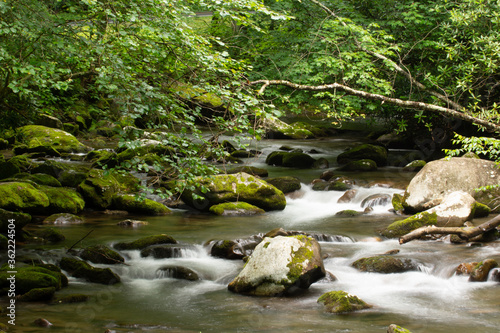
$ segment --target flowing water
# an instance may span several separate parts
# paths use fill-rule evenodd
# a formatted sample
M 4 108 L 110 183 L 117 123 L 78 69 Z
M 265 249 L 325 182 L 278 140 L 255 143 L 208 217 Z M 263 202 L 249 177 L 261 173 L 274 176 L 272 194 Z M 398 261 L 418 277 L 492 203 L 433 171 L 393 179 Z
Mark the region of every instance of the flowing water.
M 286 210 L 253 217 L 218 217 L 176 209 L 172 215 L 157 217 L 132 217 L 148 221 L 148 225 L 132 228 L 118 227 L 116 223 L 125 218 L 88 212 L 85 224 L 59 226 L 67 239 L 63 245 L 67 248 L 93 229 L 93 232 L 79 244 L 85 246 L 133 240 L 143 236 L 161 233 L 169 234 L 185 246 L 171 259 L 142 258 L 138 251 L 123 251 L 127 265 L 95 265 L 101 267 L 110 267 L 122 277 L 122 283 L 111 286 L 92 284 L 70 277 L 70 286 L 57 292 L 57 296 L 80 293 L 93 296 L 87 303 L 65 304 L 18 303 L 16 328 L 21 332 L 41 332 L 32 322 L 41 316 L 53 323 L 52 332 L 103 332 L 107 329 L 122 332 L 384 332 L 394 322 L 414 332 L 438 333 L 498 332 L 500 319 L 498 315 L 500 286 L 494 282 L 470 283 L 467 277 L 452 274 L 459 264 L 489 258 L 500 260 L 500 242 L 493 242 L 479 248 L 438 241 L 415 241 L 400 246 L 396 240 L 382 240 L 377 237 L 379 231 L 394 221 L 403 218 L 390 212 L 390 203 L 383 200 L 373 203 L 373 212 L 355 217 L 342 217 L 334 214 L 345 209 L 363 210 L 362 201 L 371 195 L 400 193 L 413 175 L 388 167 L 372 173 L 357 173 L 349 176 L 358 180 L 357 194 L 351 203 L 337 204 L 342 192 L 314 192 L 307 183 L 321 174 L 321 170 L 295 170 L 266 166 L 270 171 L 270 176 L 295 175 L 304 182 L 301 195 L 288 198 Z M 295 296 L 266 298 L 244 296 L 228 292 L 227 285 L 243 267 L 243 261 L 210 257 L 206 243 L 213 239 L 236 239 L 267 232 L 277 227 L 327 235 L 320 240 L 326 269 L 338 280 L 323 279 Z M 420 271 L 392 274 L 362 273 L 351 267 L 352 262 L 360 258 L 384 253 L 396 249 L 400 250 L 397 256 L 418 260 Z M 347 147 L 359 143 L 356 138 L 337 140 L 286 142 L 272 140 L 260 142 L 258 148 L 264 152 L 263 156 L 247 161 L 251 165 L 264 166 L 265 155 L 284 143 L 305 149 L 315 148 L 335 166 L 335 157 Z M 342 290 L 354 295 L 373 305 L 371 309 L 344 315 L 326 314 L 316 301 L 324 292 Z M 41 246 L 31 245 L 18 250 L 18 255 L 36 255 L 55 263 L 65 251 L 58 246 Z M 200 281 L 177 280 L 159 268 L 173 265 L 189 268 L 200 274 Z

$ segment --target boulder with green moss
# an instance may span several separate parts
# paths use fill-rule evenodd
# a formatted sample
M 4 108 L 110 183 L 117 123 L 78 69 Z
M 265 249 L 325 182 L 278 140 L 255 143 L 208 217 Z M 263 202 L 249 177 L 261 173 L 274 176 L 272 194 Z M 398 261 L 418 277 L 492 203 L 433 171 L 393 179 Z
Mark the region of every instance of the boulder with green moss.
M 47 160 L 33 168 L 32 173 L 42 173 L 50 175 L 56 178 L 60 182 L 62 186 L 73 187 L 77 187 L 82 181 L 86 179 L 87 175 L 90 170 L 89 166 L 81 163 L 69 163 L 51 160 Z
M 171 211 L 169 208 L 162 204 L 153 200 L 145 198 L 139 198 L 133 195 L 115 195 L 112 200 L 112 206 L 114 209 L 121 210 L 136 214 L 156 216 L 169 214 Z
M 87 178 L 79 185 L 79 189 L 88 205 L 101 209 L 105 209 L 111 206 L 113 202 L 113 198 L 118 194 L 123 194 L 134 193 L 138 191 L 140 180 L 132 175 L 115 171 L 109 171 L 94 169 L 89 173 Z
M 486 259 L 486 260 L 479 262 L 472 270 L 469 277 L 469 281 L 472 282 L 482 282 L 487 281 L 489 274 L 489 273 L 492 269 L 497 267 L 498 265 L 497 261 L 493 259 Z
M 410 271 L 415 271 L 419 269 L 417 263 L 410 259 L 404 258 L 400 258 L 392 256 L 386 255 L 381 255 L 379 256 L 361 258 L 352 263 L 352 266 L 359 270 L 363 272 L 372 272 L 388 274 L 391 273 L 398 273 Z
M 205 178 L 201 177 L 196 180 L 198 187 L 194 191 L 184 191 L 182 195 L 182 200 L 187 204 L 195 209 L 208 211 L 211 206 L 226 202 L 232 202 L 243 201 L 256 206 L 266 211 L 277 210 L 283 210 L 286 205 L 286 199 L 283 193 L 275 187 L 262 180 L 256 178 L 246 173 L 239 173 L 230 175 L 218 175 Z M 201 189 L 203 186 L 208 190 L 204 193 Z
M 77 214 L 84 210 L 85 202 L 82 196 L 74 189 L 61 187 L 39 186 L 39 190 L 47 196 L 49 200 L 49 206 L 43 211 L 46 215 L 56 213 L 66 213 Z
M 120 277 L 116 274 L 109 268 L 97 268 L 92 266 L 84 261 L 75 258 L 67 257 L 63 257 L 60 262 L 60 267 L 67 272 L 72 276 L 77 278 L 81 278 L 89 282 L 110 285 L 115 284 L 120 282 Z
M 374 161 L 378 167 L 387 165 L 387 159 L 388 155 L 387 153 L 387 149 L 381 146 L 368 144 L 364 144 L 353 148 L 337 156 L 337 162 L 340 164 L 346 164 L 352 161 L 355 161 L 367 159 Z
M 279 236 L 272 238 L 266 237 L 255 249 L 243 269 L 233 281 L 228 285 L 228 289 L 233 292 L 238 293 L 257 296 L 277 296 L 286 294 L 293 291 L 295 287 L 306 289 L 313 283 L 324 277 L 326 274 L 323 264 L 320 245 L 314 238 L 303 235 L 285 237 Z
M 301 189 L 301 182 L 298 178 L 290 176 L 281 176 L 283 177 L 279 177 L 269 178 L 265 181 L 274 186 L 285 194 L 293 192 Z
M 29 213 L 36 212 L 40 212 L 49 207 L 50 203 L 48 196 L 33 185 L 25 182 L 4 182 L 0 184 L 0 208 L 12 211 L 20 211 Z
M 249 204 L 245 202 L 240 201 L 238 202 L 228 202 L 215 205 L 211 206 L 209 210 L 213 214 L 221 216 L 241 216 L 262 214 L 266 212 L 262 209 L 253 205 Z
M 388 328 L 387 333 L 411 333 L 410 331 L 406 329 L 395 324 L 391 324 Z
M 381 233 L 384 237 L 391 238 L 397 238 L 402 236 L 414 230 L 424 226 L 429 226 L 437 224 L 437 213 L 421 212 L 402 220 L 396 221 L 391 224 Z
M 156 235 L 148 236 L 141 238 L 131 242 L 122 242 L 114 244 L 114 248 L 118 250 L 141 250 L 153 245 L 168 244 L 177 244 L 177 241 L 172 237 L 168 235 L 164 234 L 159 234 L 161 235 Z
M 124 263 L 125 259 L 119 254 L 115 251 L 103 245 L 96 245 L 87 247 L 80 252 L 79 255 L 82 259 L 89 261 L 93 263 L 102 264 L 117 264 Z
M 0 208 L 0 233 L 7 234 L 9 229 L 9 220 L 14 220 L 15 230 L 16 230 L 16 234 L 20 233 L 22 228 L 26 225 L 31 222 L 31 216 L 26 213 L 14 212 L 10 211 Z
M 52 287 L 59 291 L 64 286 L 68 279 L 60 272 L 43 267 L 31 266 L 25 266 L 23 267 L 16 267 L 15 282 L 15 289 L 16 295 L 22 295 L 27 293 L 32 289 Z M 5 295 L 9 289 L 11 280 L 7 279 L 15 274 L 8 273 L 7 267 L 0 270 L 0 295 Z
M 290 125 L 279 119 L 275 117 L 269 117 L 264 120 L 263 126 L 266 130 L 267 137 L 275 139 L 305 139 L 312 138 L 315 136 L 311 131 L 300 124 Z
M 17 129 L 18 133 L 17 137 L 20 144 L 15 147 L 14 150 L 16 154 L 23 153 L 41 152 L 53 156 L 59 156 L 65 153 L 82 153 L 90 151 L 90 148 L 78 141 L 78 139 L 71 134 L 62 130 L 47 127 L 39 125 L 27 125 Z
M 290 152 L 284 151 L 273 151 L 275 152 L 271 152 L 266 158 L 266 164 L 274 166 L 282 166 L 283 164 L 283 160 L 284 156 L 288 154 Z
M 18 173 L 11 177 L 18 180 L 29 180 L 39 185 L 45 185 L 53 187 L 60 187 L 62 186 L 60 182 L 54 177 L 50 175 L 42 173 L 28 174 L 30 173 Z
M 43 288 L 36 288 L 32 289 L 26 293 L 18 297 L 17 300 L 23 302 L 35 302 L 48 301 L 52 299 L 56 291 L 56 287 L 47 287 Z
M 18 155 L 1 162 L 0 163 L 0 179 L 4 179 L 12 177 L 18 173 L 25 172 L 31 169 L 35 166 L 34 162 L 30 160 L 27 156 L 23 155 Z
M 415 172 L 419 171 L 426 165 L 426 161 L 422 160 L 414 160 L 403 167 L 403 171 L 408 172 Z
M 478 203 L 480 202 L 475 202 L 473 206 L 473 214 L 474 218 L 476 218 L 487 217 L 491 212 L 491 208 L 484 204 Z
M 338 314 L 342 314 L 349 313 L 373 307 L 354 295 L 351 295 L 343 291 L 332 291 L 322 295 L 322 296 L 316 301 L 324 306 L 326 312 L 331 313 Z

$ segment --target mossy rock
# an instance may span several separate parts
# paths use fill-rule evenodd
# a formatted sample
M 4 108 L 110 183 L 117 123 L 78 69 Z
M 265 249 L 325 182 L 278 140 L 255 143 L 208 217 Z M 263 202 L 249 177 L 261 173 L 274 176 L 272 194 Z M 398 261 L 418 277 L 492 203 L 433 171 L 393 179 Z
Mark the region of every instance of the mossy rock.
M 353 210 L 343 210 L 336 213 L 335 216 L 344 217 L 356 217 L 362 215 L 364 213 Z
M 178 243 L 173 237 L 163 234 L 158 235 L 148 236 L 136 240 L 131 242 L 123 242 L 114 244 L 114 248 L 118 250 L 141 250 L 153 245 L 166 244 L 176 244 Z
M 419 171 L 426 165 L 426 161 L 422 160 L 414 160 L 403 167 L 403 171 L 408 172 L 415 172 Z
M 411 333 L 410 331 L 404 328 L 394 324 L 391 324 L 388 328 L 387 333 Z
M 49 200 L 49 205 L 43 212 L 47 215 L 55 213 L 66 213 L 77 214 L 84 210 L 85 202 L 81 195 L 75 190 L 70 188 L 54 187 L 44 186 L 40 186 L 39 189 L 41 192 L 45 193 Z
M 351 295 L 343 291 L 332 291 L 322 295 L 317 301 L 319 303 L 324 305 L 326 311 L 330 313 L 339 314 L 343 314 L 370 308 L 373 307 L 357 297 L 358 296 Z
M 19 295 L 25 294 L 33 289 L 53 287 L 57 290 L 61 289 L 65 280 L 67 281 L 66 277 L 61 273 L 42 267 L 32 266 L 16 267 L 17 274 L 15 274 L 16 288 L 16 294 Z M 8 291 L 10 282 L 7 279 L 13 274 L 7 273 L 7 269 L 2 269 L 0 272 L 0 295 L 5 295 Z
M 21 211 L 30 213 L 43 211 L 45 209 L 50 206 L 50 201 L 47 195 L 31 184 L 24 182 L 5 182 L 0 184 L 0 208 L 12 211 Z
M 341 154 L 337 158 L 337 162 L 340 164 L 346 164 L 352 161 L 367 159 L 374 161 L 378 167 L 387 165 L 387 149 L 381 146 L 368 144 L 364 144 L 353 148 Z
M 56 291 L 56 287 L 48 287 L 44 288 L 35 288 L 22 295 L 21 295 L 16 299 L 22 302 L 33 302 L 48 301 L 52 299 Z
M 79 216 L 73 214 L 67 213 L 60 213 L 56 214 L 53 214 L 49 216 L 43 220 L 43 224 L 54 224 L 58 225 L 73 224 L 77 224 L 84 223 L 85 219 Z
M 353 185 L 351 183 L 340 180 L 332 180 L 334 181 L 322 182 L 318 182 L 314 183 L 312 189 L 315 191 L 346 191 L 350 189 L 352 189 Z
M 144 199 L 138 198 L 133 195 L 115 195 L 112 200 L 112 206 L 114 209 L 123 210 L 132 213 L 143 215 L 149 215 L 154 216 L 165 215 L 171 213 L 170 209 L 164 205 L 160 203 L 150 199 Z
M 47 127 L 39 125 L 29 125 L 18 128 L 18 141 L 24 145 L 20 149 L 16 149 L 16 152 L 42 152 L 49 155 L 58 156 L 63 153 L 81 153 L 90 151 L 90 148 L 81 143 L 71 134 L 62 130 Z
M 305 153 L 295 152 L 289 152 L 283 156 L 282 163 L 284 167 L 297 168 L 304 169 L 311 168 L 315 165 L 316 159 Z
M 245 255 L 243 250 L 240 245 L 236 242 L 232 240 L 220 240 L 216 241 L 213 241 L 210 252 L 211 256 L 227 259 L 233 260 L 242 259 Z
M 469 281 L 472 282 L 482 282 L 487 281 L 489 274 L 490 271 L 498 266 L 498 264 L 496 260 L 492 259 L 486 259 L 486 260 L 479 262 L 472 270 L 469 277 Z
M 325 129 L 318 127 L 314 125 L 303 122 L 294 122 L 289 125 L 293 128 L 300 129 L 304 129 L 312 133 L 314 137 L 323 137 L 328 135 L 327 131 Z
M 403 200 L 404 202 L 403 195 L 395 193 L 396 194 L 393 194 L 391 202 L 392 202 L 392 205 L 395 211 L 400 213 L 404 211 Z
M 54 187 L 60 187 L 62 186 L 60 182 L 54 177 L 50 175 L 41 173 L 32 174 L 26 173 L 19 173 L 12 176 L 12 178 L 20 180 L 29 180 L 39 185 L 44 185 Z
M 437 214 L 435 213 L 421 212 L 409 217 L 405 219 L 394 222 L 387 227 L 381 234 L 385 237 L 390 238 L 395 238 L 400 237 L 410 232 L 423 226 L 429 226 L 437 224 Z
M 18 155 L 0 163 L 0 179 L 4 179 L 12 177 L 18 173 L 25 172 L 31 169 L 35 164 L 27 156 L 23 155 Z
M 295 125 L 290 125 L 279 119 L 275 117 L 269 117 L 264 120 L 263 126 L 266 130 L 267 136 L 268 138 L 279 139 L 302 139 L 313 138 L 314 134 L 308 129 L 303 127 L 299 124 Z
M 191 269 L 186 267 L 180 266 L 163 266 L 158 269 L 156 273 L 157 277 L 166 277 L 191 281 L 196 281 L 200 280 L 198 273 Z
M 9 229 L 9 220 L 14 220 L 15 229 L 16 231 L 16 235 L 21 233 L 21 229 L 26 225 L 31 222 L 31 215 L 24 213 L 14 212 L 3 209 L 0 208 L 0 233 L 7 234 Z
M 374 161 L 370 159 L 362 159 L 354 161 L 350 161 L 346 164 L 338 168 L 337 171 L 354 171 L 363 172 L 376 171 L 377 169 L 377 163 Z
M 279 166 L 283 165 L 283 157 L 289 153 L 285 151 L 274 151 L 269 154 L 266 159 L 266 164 L 275 166 Z
M 42 173 L 50 175 L 56 178 L 60 182 L 62 186 L 72 187 L 76 187 L 86 178 L 88 173 L 91 169 L 86 165 L 82 164 L 70 163 L 65 163 L 57 161 L 51 160 L 47 160 L 33 168 L 32 173 Z
M 102 264 L 117 264 L 124 263 L 125 259 L 119 254 L 115 251 L 103 245 L 98 245 L 94 246 L 91 246 L 84 249 L 78 255 L 83 259 L 89 261 L 93 263 Z
M 35 233 L 37 237 L 41 237 L 44 240 L 51 243 L 57 243 L 61 242 L 65 240 L 65 236 L 62 234 L 60 230 L 53 228 L 46 228 L 39 230 Z
M 268 170 L 263 168 L 260 168 L 252 166 L 241 166 L 233 168 L 227 171 L 227 174 L 233 174 L 237 173 L 244 172 L 251 175 L 261 177 L 267 177 L 268 175 Z
M 120 194 L 134 193 L 138 191 L 140 180 L 130 174 L 126 174 L 115 171 L 107 171 L 96 169 L 92 169 L 87 178 L 79 185 L 79 189 L 87 203 L 91 206 L 102 209 L 106 209 L 112 205 L 115 195 Z
M 47 114 L 40 114 L 38 117 L 36 125 L 41 125 L 46 127 L 59 129 L 63 129 L 63 124 L 60 119 L 53 116 L 51 116 Z
M 391 273 L 398 273 L 417 270 L 418 268 L 415 262 L 409 259 L 401 258 L 385 255 L 380 255 L 382 256 L 377 256 L 359 259 L 352 263 L 352 266 L 361 271 L 366 272 L 372 272 L 388 274 Z
M 246 173 L 239 173 L 230 175 L 219 175 L 204 178 L 199 176 L 194 183 L 199 184 L 195 191 L 184 191 L 181 197 L 184 202 L 195 209 L 208 211 L 210 207 L 221 203 L 242 201 L 256 206 L 266 211 L 277 210 L 283 210 L 286 205 L 286 199 L 283 193 L 275 187 L 262 180 L 256 178 Z M 203 185 L 207 190 L 205 194 L 199 189 Z
M 266 182 L 274 186 L 285 194 L 293 192 L 301 189 L 301 182 L 298 178 L 290 176 L 284 176 L 280 177 L 270 178 L 266 179 Z
M 484 204 L 477 202 L 475 202 L 473 208 L 472 207 L 474 219 L 475 218 L 487 217 L 491 212 L 491 208 Z
M 265 213 L 266 212 L 262 209 L 253 205 L 249 204 L 245 202 L 240 201 L 238 202 L 231 202 L 223 203 L 211 206 L 209 210 L 213 214 L 221 216 L 237 216 L 256 215 Z
M 116 167 L 120 163 L 118 160 L 117 153 L 105 150 L 95 150 L 90 152 L 86 155 L 85 160 L 92 162 L 92 168 L 101 168 L 105 167 L 110 168 Z
M 60 267 L 64 270 L 68 272 L 71 276 L 84 279 L 90 282 L 109 285 L 115 284 L 120 282 L 120 277 L 116 274 L 109 268 L 98 268 L 94 267 L 87 263 L 75 258 L 65 257 L 60 260 Z

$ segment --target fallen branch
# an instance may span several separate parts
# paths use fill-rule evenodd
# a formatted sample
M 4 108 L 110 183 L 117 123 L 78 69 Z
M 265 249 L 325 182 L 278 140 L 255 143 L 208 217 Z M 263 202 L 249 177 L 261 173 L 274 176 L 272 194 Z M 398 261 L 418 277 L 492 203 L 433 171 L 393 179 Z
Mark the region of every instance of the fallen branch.
M 428 235 L 434 235 L 439 234 L 443 235 L 454 234 L 465 240 L 468 240 L 475 237 L 485 233 L 495 228 L 500 225 L 500 214 L 494 218 L 478 226 L 474 227 L 444 227 L 428 226 L 419 228 L 399 238 L 399 243 L 403 244 L 422 237 Z
M 355 96 L 370 100 L 377 100 L 402 107 L 434 112 L 459 119 L 482 126 L 491 131 L 500 132 L 500 125 L 462 113 L 453 109 L 427 103 L 394 98 L 359 90 L 337 83 L 313 86 L 294 83 L 286 80 L 259 80 L 248 83 L 251 85 L 263 84 L 257 93 L 262 94 L 269 85 L 280 85 L 285 86 L 299 90 L 318 91 L 322 91 L 339 90 Z

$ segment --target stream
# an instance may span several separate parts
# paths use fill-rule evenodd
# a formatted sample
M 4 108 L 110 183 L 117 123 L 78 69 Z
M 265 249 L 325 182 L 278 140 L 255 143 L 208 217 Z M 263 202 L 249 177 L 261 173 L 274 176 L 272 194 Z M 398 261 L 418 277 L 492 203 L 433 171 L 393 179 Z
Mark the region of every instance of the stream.
M 246 160 L 247 164 L 268 169 L 270 177 L 290 175 L 300 178 L 302 182 L 301 196 L 288 197 L 286 210 L 246 217 L 220 217 L 177 209 L 171 215 L 154 217 L 105 215 L 99 212 L 85 212 L 86 223 L 58 226 L 66 237 L 65 243 L 54 245 L 30 245 L 18 248 L 18 255 L 37 256 L 55 264 L 68 248 L 93 229 L 91 234 L 80 243 L 81 247 L 135 240 L 141 237 L 160 233 L 169 234 L 185 246 L 175 258 L 163 259 L 141 258 L 139 251 L 121 251 L 128 265 L 94 265 L 111 268 L 123 279 L 120 284 L 109 286 L 94 284 L 70 277 L 70 286 L 59 291 L 55 295 L 86 294 L 92 296 L 88 302 L 67 304 L 17 303 L 16 332 L 40 332 L 45 330 L 32 324 L 35 319 L 44 318 L 52 322 L 51 332 L 103 332 L 107 329 L 117 332 L 351 332 L 361 333 L 385 332 L 390 324 L 397 324 L 413 332 L 440 333 L 499 332 L 500 283 L 492 282 L 470 283 L 467 276 L 455 276 L 454 271 L 460 263 L 493 259 L 500 260 L 500 241 L 477 246 L 451 244 L 445 241 L 415 241 L 402 245 L 396 240 L 381 240 L 377 232 L 401 217 L 390 212 L 391 202 L 377 202 L 370 213 L 354 217 L 343 217 L 334 214 L 347 209 L 362 211 L 361 202 L 370 195 L 402 193 L 415 173 L 406 173 L 395 167 L 385 167 L 371 173 L 344 173 L 356 181 L 357 195 L 351 203 L 336 203 L 343 192 L 315 192 L 308 184 L 324 170 L 299 170 L 268 166 L 264 162 L 267 155 L 284 144 L 307 151 L 313 148 L 321 152 L 312 157 L 325 157 L 334 169 L 336 156 L 346 149 L 364 141 L 356 137 L 342 137 L 323 140 L 292 141 L 280 140 L 265 140 L 251 144 L 264 153 L 259 157 Z M 229 292 L 226 285 L 243 269 L 243 261 L 211 257 L 205 244 L 212 239 L 238 239 L 279 228 L 329 235 L 320 241 L 326 267 L 338 280 L 324 279 L 293 296 L 267 298 L 243 296 Z M 397 256 L 414 259 L 419 262 L 419 271 L 392 274 L 362 273 L 350 266 L 358 258 L 381 254 L 394 249 L 400 250 Z M 316 301 L 324 292 L 342 289 L 374 306 L 370 309 L 344 315 L 326 314 Z M 192 269 L 200 275 L 201 281 L 176 280 L 157 269 L 171 263 Z M 117 222 L 128 218 L 148 221 L 148 225 L 132 228 L 117 227 Z M 407 153 L 403 151 L 390 151 L 391 156 Z M 37 225 L 30 228 L 44 228 L 48 226 Z

